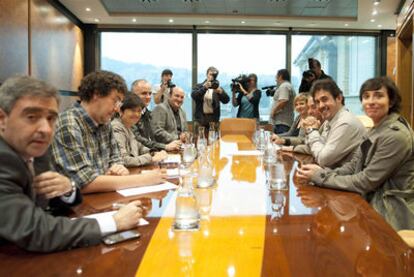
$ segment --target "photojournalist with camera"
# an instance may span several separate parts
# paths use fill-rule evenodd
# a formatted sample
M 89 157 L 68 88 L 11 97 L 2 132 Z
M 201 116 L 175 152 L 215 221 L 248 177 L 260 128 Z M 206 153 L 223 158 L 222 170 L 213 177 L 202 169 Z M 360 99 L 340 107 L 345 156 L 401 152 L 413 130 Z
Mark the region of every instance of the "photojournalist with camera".
M 161 74 L 161 83 L 154 88 L 155 93 L 154 96 L 154 100 L 155 104 L 159 104 L 165 102 L 168 98 L 170 94 L 172 88 L 176 86 L 172 81 L 173 72 L 169 69 L 164 69 Z
M 278 86 L 275 93 L 273 97 L 273 103 L 270 114 L 269 119 L 269 123 L 273 125 L 273 132 L 276 134 L 284 133 L 288 131 L 293 122 L 294 116 L 294 107 L 293 103 L 295 96 L 295 92 L 290 82 L 290 75 L 288 69 L 282 69 L 277 72 L 276 77 L 276 82 Z
M 259 106 L 261 95 L 261 91 L 257 87 L 257 75 L 253 73 L 246 76 L 247 75 L 242 75 L 232 80 L 231 88 L 232 90 L 232 103 L 234 107 L 239 107 L 237 114 L 237 118 L 251 118 L 260 119 L 259 112 Z
M 194 125 L 195 123 L 194 129 L 197 133 L 198 129 L 198 126 L 204 126 L 208 129 L 210 121 L 217 124 L 220 120 L 220 102 L 224 104 L 228 103 L 230 99 L 228 95 L 222 87 L 217 79 L 219 72 L 217 68 L 212 66 L 207 69 L 206 78 L 203 82 L 196 85 L 193 89 L 191 96 L 195 102 Z

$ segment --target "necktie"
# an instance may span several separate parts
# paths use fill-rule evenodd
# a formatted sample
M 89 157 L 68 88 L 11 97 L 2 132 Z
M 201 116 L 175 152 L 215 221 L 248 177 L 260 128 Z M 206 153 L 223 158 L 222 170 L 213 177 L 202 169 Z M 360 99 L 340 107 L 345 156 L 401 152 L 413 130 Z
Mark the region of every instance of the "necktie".
M 30 193 L 31 199 L 34 200 L 35 200 L 36 194 L 33 185 L 34 181 L 33 181 L 35 176 L 35 172 L 33 163 L 33 159 L 30 159 L 26 161 L 26 163 L 27 167 L 31 175 Z
M 45 195 L 37 194 L 33 186 L 34 182 L 34 178 L 36 175 L 34 166 L 33 161 L 33 159 L 30 159 L 26 161 L 27 165 L 27 166 L 32 177 L 31 194 L 32 199 L 35 201 L 36 205 L 46 210 L 47 208 L 48 210 L 48 200 L 43 196 Z

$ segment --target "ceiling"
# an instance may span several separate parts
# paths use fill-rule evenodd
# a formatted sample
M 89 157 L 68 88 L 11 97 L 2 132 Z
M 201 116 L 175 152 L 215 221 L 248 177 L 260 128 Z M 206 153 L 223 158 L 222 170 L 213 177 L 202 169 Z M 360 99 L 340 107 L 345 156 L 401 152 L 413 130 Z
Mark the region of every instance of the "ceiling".
M 104 25 L 127 25 L 133 27 L 152 26 L 194 26 L 211 28 L 220 27 L 230 27 L 239 29 L 248 28 L 285 28 L 310 29 L 379 30 L 396 30 L 396 17 L 395 13 L 401 0 L 381 0 L 378 5 L 374 5 L 374 0 L 58 0 L 62 4 L 84 23 Z

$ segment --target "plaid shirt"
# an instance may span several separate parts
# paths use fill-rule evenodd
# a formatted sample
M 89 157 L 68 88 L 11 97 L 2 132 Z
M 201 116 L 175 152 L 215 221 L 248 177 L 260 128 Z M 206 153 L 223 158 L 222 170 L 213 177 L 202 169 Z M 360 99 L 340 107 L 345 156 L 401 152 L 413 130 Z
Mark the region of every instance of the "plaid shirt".
M 87 185 L 100 175 L 104 175 L 107 170 L 114 164 L 122 164 L 118 147 L 110 124 L 101 125 L 97 125 L 84 109 L 79 103 L 75 103 L 71 108 L 59 115 L 57 123 L 55 136 L 52 145 L 53 165 L 56 171 L 68 177 L 72 180 L 81 188 Z

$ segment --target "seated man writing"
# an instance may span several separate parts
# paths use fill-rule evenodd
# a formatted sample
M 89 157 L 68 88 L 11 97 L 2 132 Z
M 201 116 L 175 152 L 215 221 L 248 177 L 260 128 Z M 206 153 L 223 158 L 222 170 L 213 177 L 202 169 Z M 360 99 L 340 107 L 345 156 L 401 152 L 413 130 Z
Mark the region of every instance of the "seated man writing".
M 98 244 L 102 236 L 111 232 L 133 228 L 141 216 L 142 210 L 139 206 L 139 201 L 131 202 L 113 215 L 100 220 L 81 218 L 73 220 L 63 217 L 55 217 L 42 210 L 40 203 L 50 200 L 49 205 L 52 209 L 54 206 L 79 203 L 81 199 L 79 190 L 71 184 L 69 179 L 55 172 L 49 171 L 42 158 L 48 148 L 53 136 L 55 123 L 58 115 L 58 99 L 56 90 L 48 84 L 29 77 L 15 77 L 7 80 L 0 88 L 0 244 L 6 241 L 14 243 L 18 246 L 29 251 L 48 252 Z M 43 162 L 43 168 L 39 171 L 40 162 Z
M 90 73 L 82 79 L 79 89 L 80 103 L 75 103 L 71 108 L 60 114 L 56 127 L 56 134 L 52 145 L 53 165 L 57 171 L 69 177 L 86 193 L 108 191 L 131 187 L 158 184 L 164 181 L 166 176 L 158 171 L 137 175 L 129 175 L 128 171 L 123 165 L 117 143 L 113 134 L 110 123 L 112 117 L 118 112 L 127 89 L 124 80 L 117 74 L 105 71 Z

